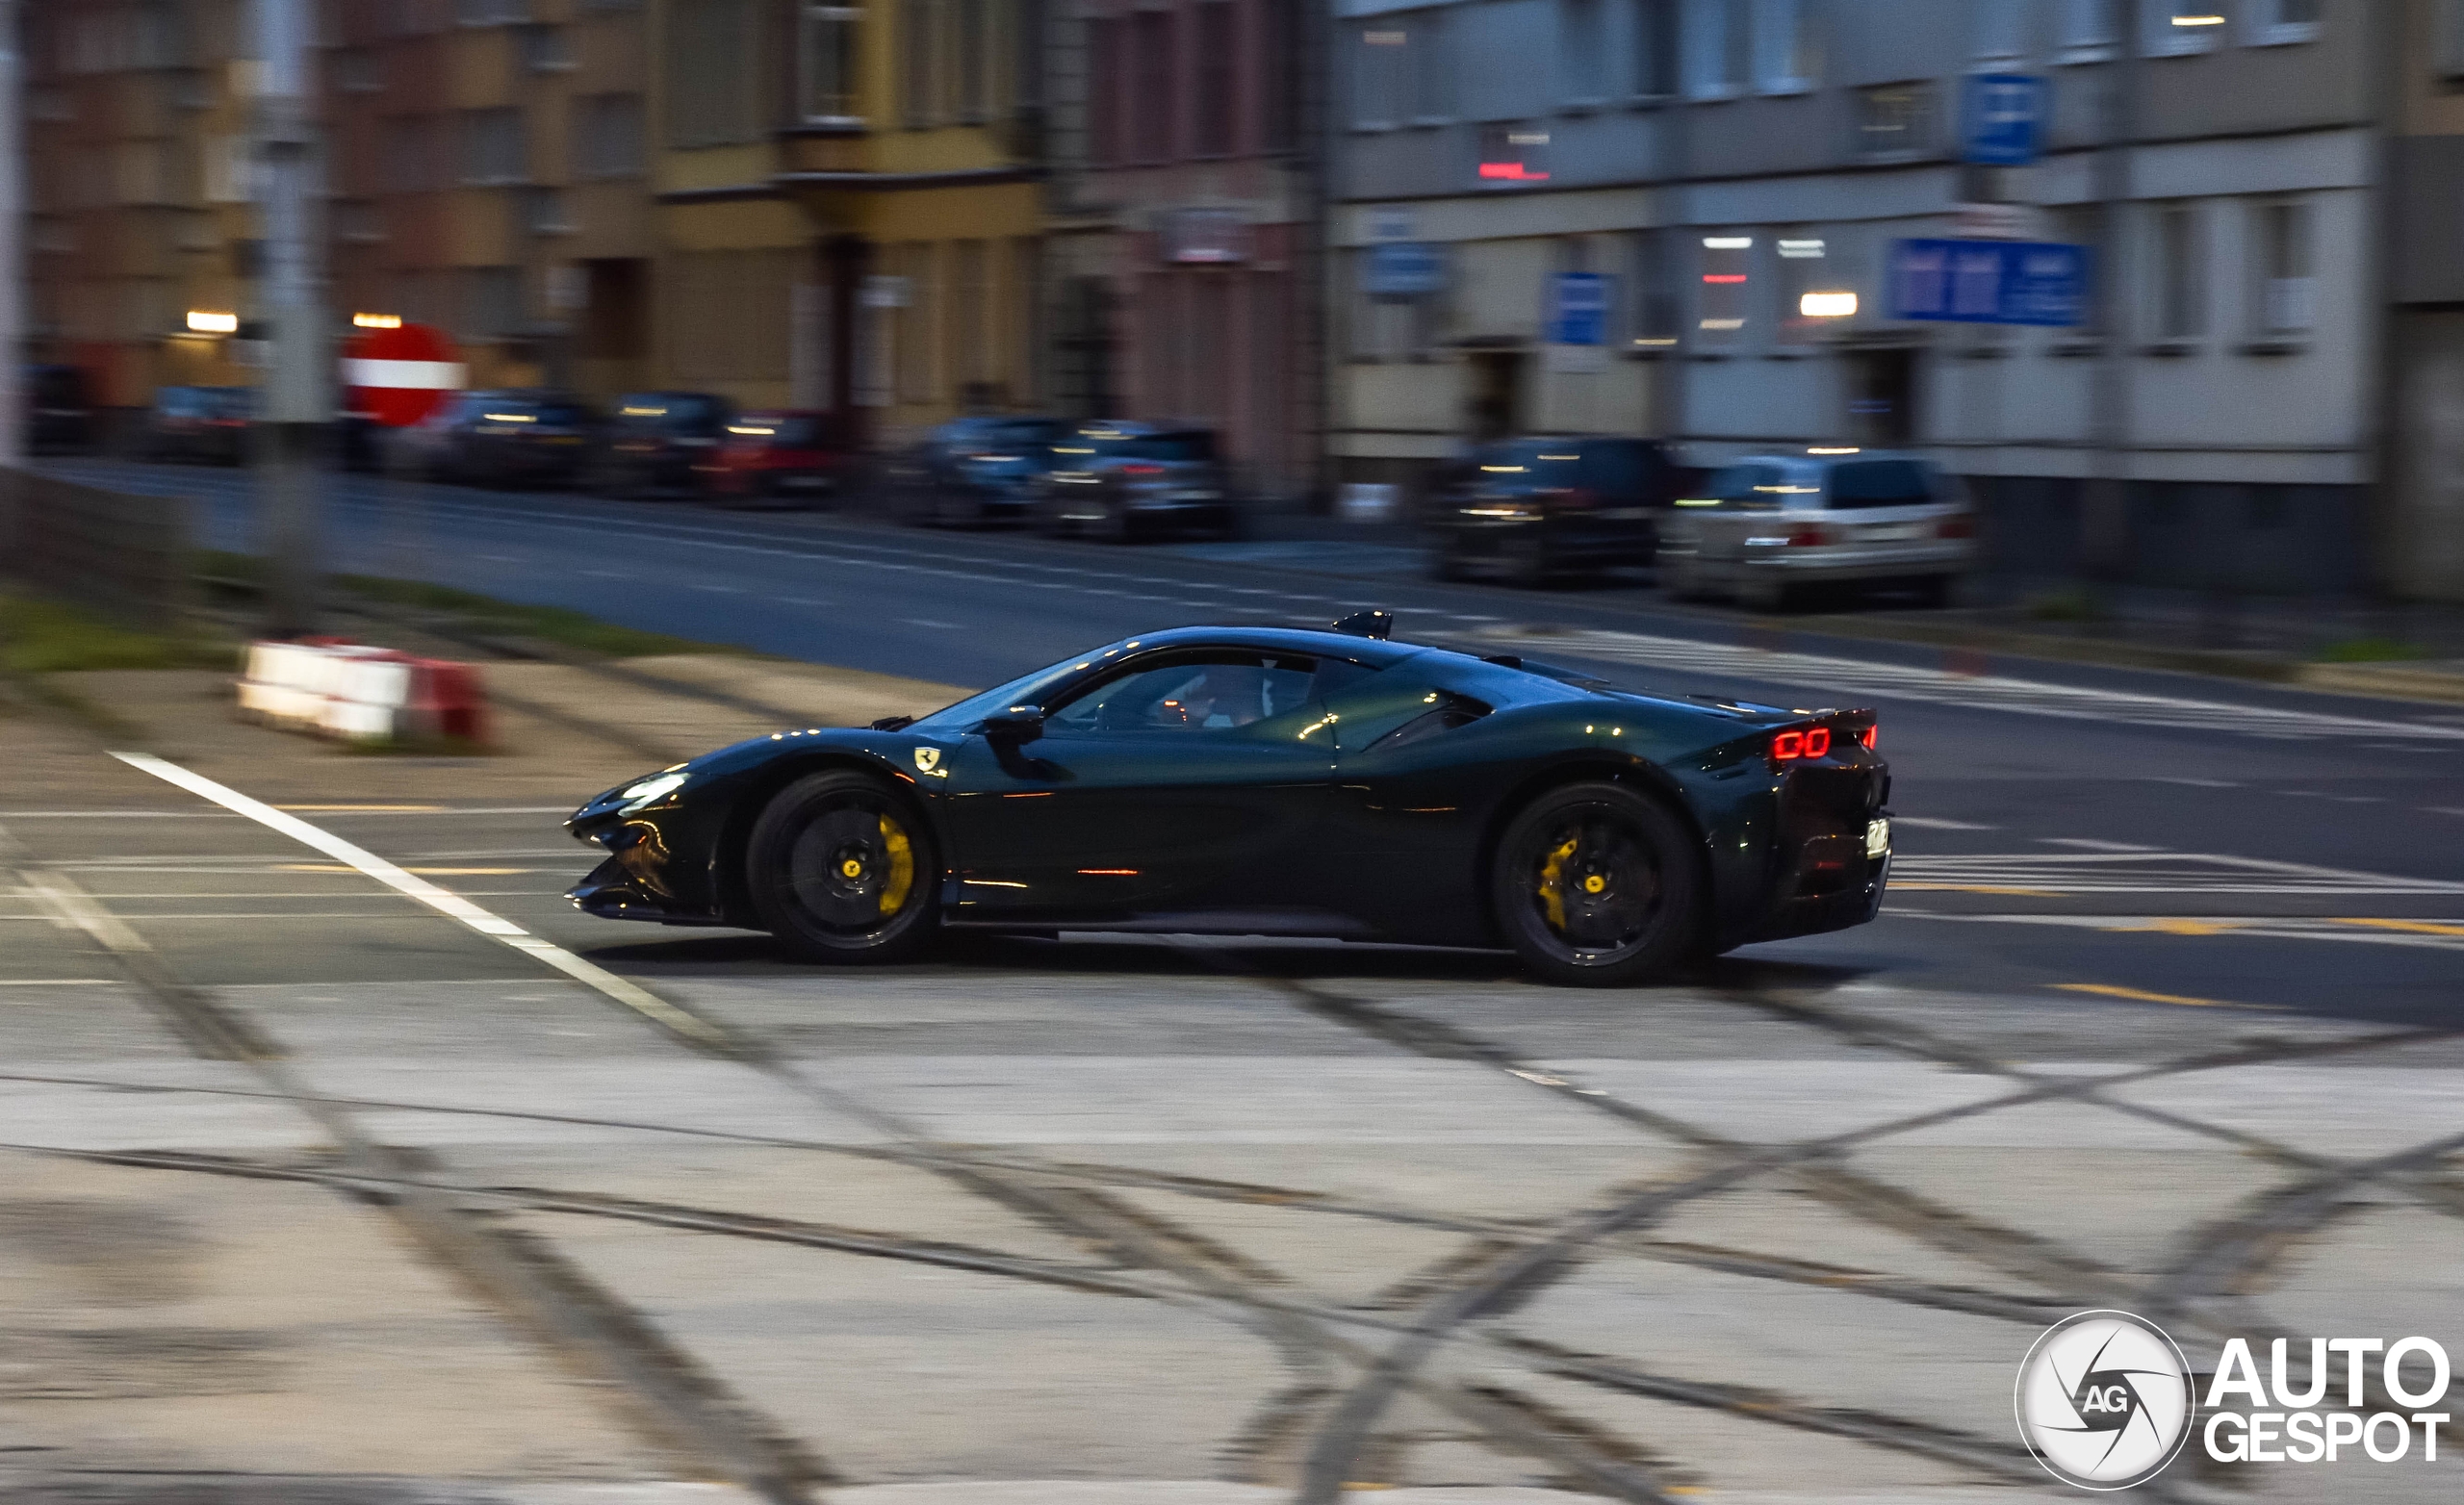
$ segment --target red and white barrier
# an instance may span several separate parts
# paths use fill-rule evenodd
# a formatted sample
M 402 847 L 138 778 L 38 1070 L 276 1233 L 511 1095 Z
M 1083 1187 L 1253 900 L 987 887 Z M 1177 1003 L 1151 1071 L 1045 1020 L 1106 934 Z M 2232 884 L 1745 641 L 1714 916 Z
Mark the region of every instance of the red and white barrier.
M 485 741 L 484 693 L 475 668 L 466 664 L 423 658 L 390 650 L 321 638 L 293 642 L 261 642 L 251 645 L 237 698 L 242 713 L 279 726 L 357 741 L 426 741 L 451 737 L 476 744 Z

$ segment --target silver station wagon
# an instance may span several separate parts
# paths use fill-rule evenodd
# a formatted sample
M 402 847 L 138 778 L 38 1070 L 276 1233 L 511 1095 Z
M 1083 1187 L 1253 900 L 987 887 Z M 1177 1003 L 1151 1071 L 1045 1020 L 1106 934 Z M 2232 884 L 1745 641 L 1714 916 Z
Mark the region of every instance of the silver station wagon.
M 1675 500 L 1658 555 L 1662 582 L 1679 599 L 1731 598 L 1758 610 L 1783 610 L 1816 586 L 1912 589 L 1931 604 L 1946 603 L 1977 561 L 1976 515 L 1958 478 L 1920 456 L 1819 446 L 1801 453 L 1751 457 L 1712 472 L 1699 489 Z

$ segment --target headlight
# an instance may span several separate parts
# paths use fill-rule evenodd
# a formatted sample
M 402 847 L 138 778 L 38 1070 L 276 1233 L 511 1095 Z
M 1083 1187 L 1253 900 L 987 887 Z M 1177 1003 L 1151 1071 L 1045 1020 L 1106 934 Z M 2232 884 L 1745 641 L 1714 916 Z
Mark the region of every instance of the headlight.
M 668 796 L 686 783 L 688 775 L 679 772 L 669 772 L 657 775 L 625 788 L 619 797 L 624 801 L 620 813 L 633 813 Z

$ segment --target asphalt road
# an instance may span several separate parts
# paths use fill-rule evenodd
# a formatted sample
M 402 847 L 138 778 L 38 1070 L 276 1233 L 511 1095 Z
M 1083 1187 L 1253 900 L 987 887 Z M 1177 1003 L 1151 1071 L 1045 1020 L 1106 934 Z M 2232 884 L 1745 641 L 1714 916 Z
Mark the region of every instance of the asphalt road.
M 2163 675 L 2002 659 L 1985 678 L 1943 673 L 1938 652 L 1793 633 L 1777 642 L 1727 615 L 1669 607 L 1644 589 L 1553 593 L 1424 581 L 1404 550 L 1339 542 L 1102 547 L 1000 532 L 923 532 L 830 513 L 750 513 L 556 494 L 497 493 L 338 475 L 329 482 L 329 557 L 337 570 L 412 576 L 520 600 L 572 607 L 631 625 L 811 660 L 961 684 L 986 684 L 1138 631 L 1199 621 L 1321 623 L 1369 603 L 1397 610 L 1399 635 L 1495 646 L 1580 665 L 1635 687 L 1738 695 L 1789 704 L 1864 702 L 1881 708 L 1903 854 L 1885 921 L 1863 930 L 1753 949 L 1758 959 L 1931 988 L 2092 989 L 2358 1018 L 2426 1022 L 2452 1017 L 2464 967 L 2464 712 Z M 244 472 L 95 463 L 59 468 L 96 482 L 196 497 L 206 541 L 240 551 L 251 545 L 250 481 Z
M 1159 939 L 977 940 L 908 968 L 831 972 L 782 963 L 759 937 L 591 921 L 557 897 L 586 864 L 525 759 L 286 759 L 224 752 L 209 785 L 19 718 L 0 723 L 21 778 L 0 810 L 0 1495 L 45 1504 L 245 1499 L 282 1505 L 1324 1505 L 1354 1496 L 1412 1504 L 1989 1505 L 2063 1497 L 2012 1435 L 2012 1375 L 2046 1323 L 2112 1305 L 2162 1319 L 2202 1369 L 2228 1337 L 2433 1334 L 2464 1352 L 2451 1166 L 2463 1122 L 2464 718 L 2404 705 L 2019 664 L 1962 676 L 1920 655 L 1806 638 L 1744 643 L 1734 623 L 1621 592 L 1575 598 L 1422 583 L 1380 548 L 1127 548 L 896 531 L 865 521 L 337 482 L 334 563 L 586 610 L 629 625 L 947 682 L 981 683 L 1140 629 L 1209 619 L 1319 622 L 1372 600 L 1400 610 L 1406 635 L 1515 645 L 1638 685 L 1880 707 L 1903 852 L 1884 919 L 1855 931 L 1762 946 L 1645 990 L 1543 989 L 1490 953 Z M 2146 1493 L 2177 1501 L 2451 1500 L 2453 1439 L 2440 1461 L 2246 1469 L 2186 1459 Z M 244 478 L 224 472 L 82 466 L 90 477 L 200 496 L 212 543 L 245 547 Z M 622 774 L 578 751 L 574 799 Z

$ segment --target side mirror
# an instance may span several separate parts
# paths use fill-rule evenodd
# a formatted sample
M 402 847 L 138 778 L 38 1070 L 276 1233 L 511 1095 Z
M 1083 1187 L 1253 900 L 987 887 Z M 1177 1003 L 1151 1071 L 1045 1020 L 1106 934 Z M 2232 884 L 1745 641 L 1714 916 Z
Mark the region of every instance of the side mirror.
M 992 744 L 1014 747 L 1040 739 L 1043 733 L 1045 718 L 1041 708 L 1030 705 L 1012 706 L 986 718 L 983 724 L 983 732 Z

